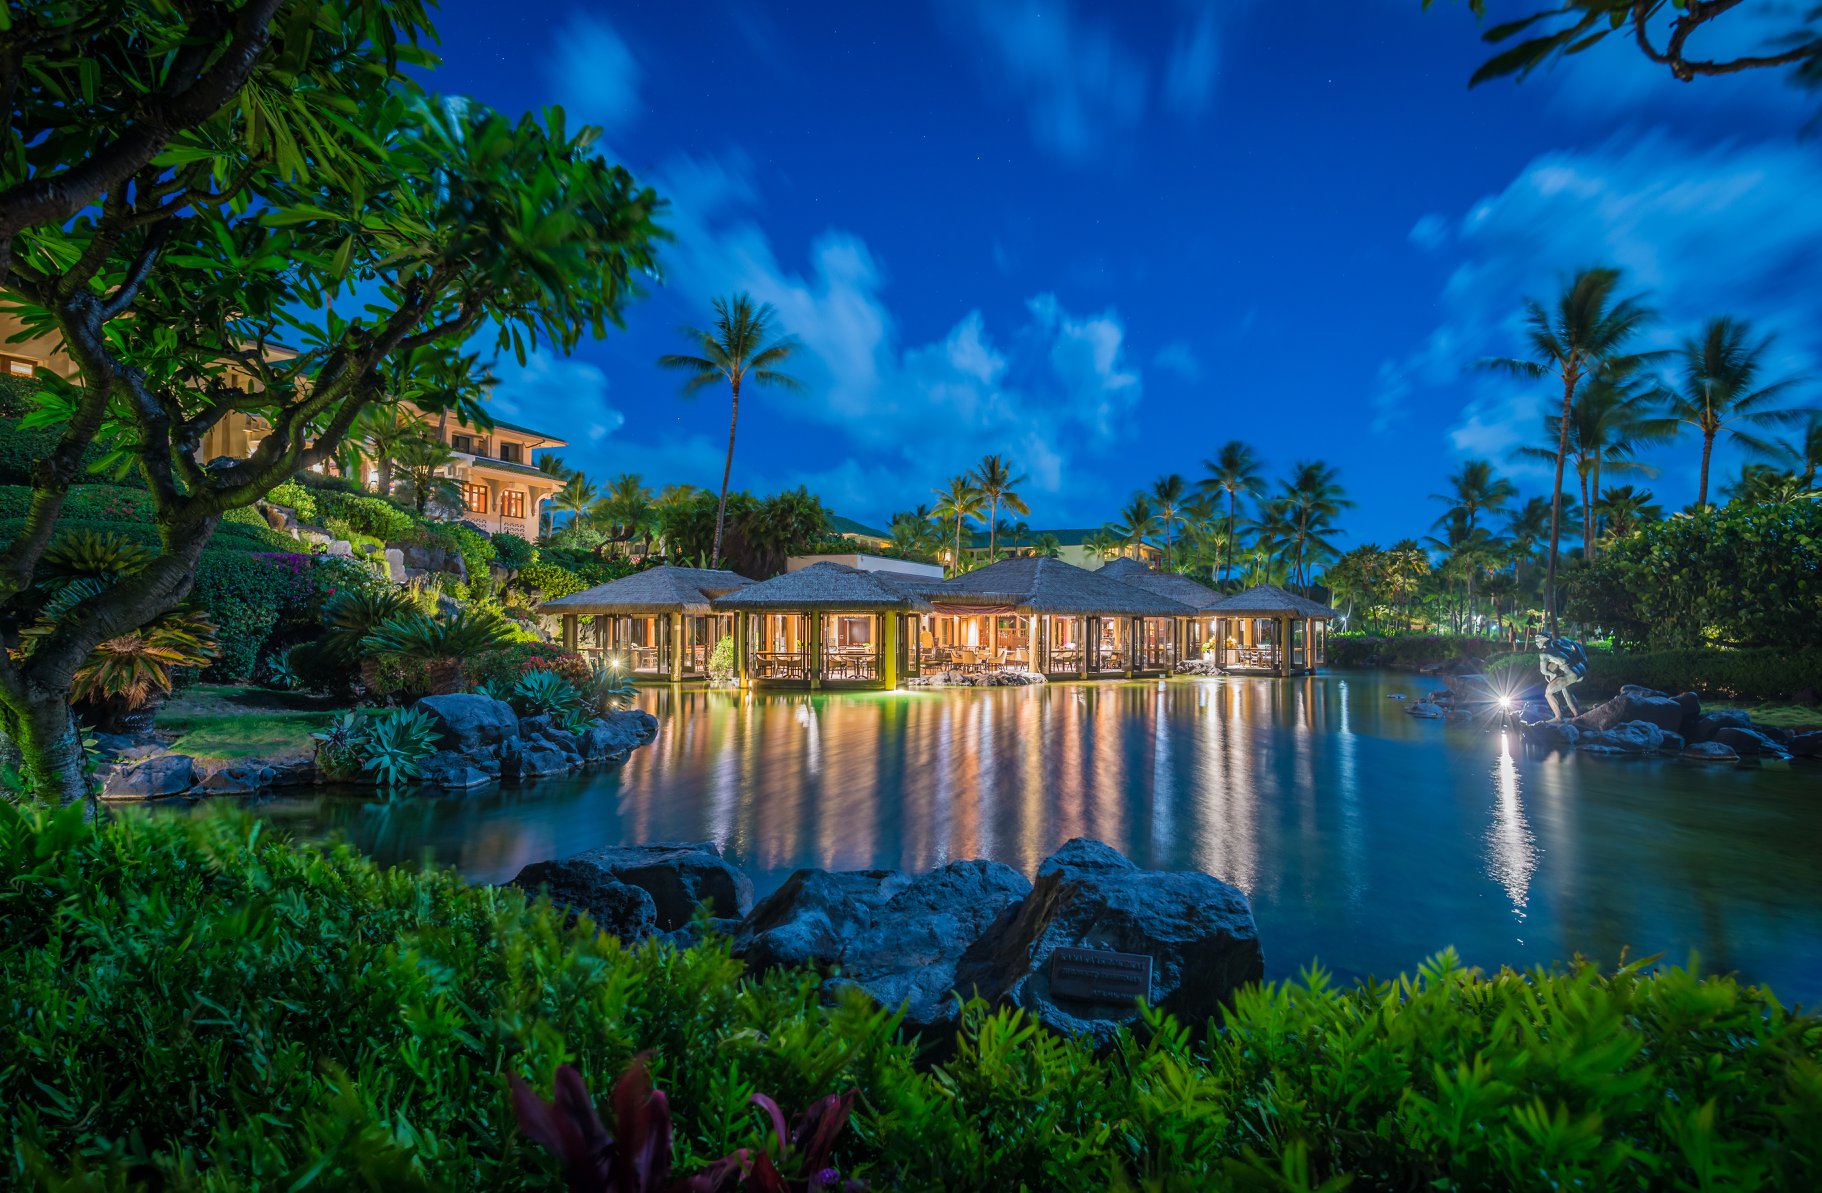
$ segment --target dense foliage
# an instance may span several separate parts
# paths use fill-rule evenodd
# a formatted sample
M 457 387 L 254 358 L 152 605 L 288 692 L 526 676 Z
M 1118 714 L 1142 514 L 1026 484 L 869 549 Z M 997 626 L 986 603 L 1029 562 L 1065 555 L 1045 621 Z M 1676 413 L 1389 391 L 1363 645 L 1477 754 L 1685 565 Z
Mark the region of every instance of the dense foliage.
M 686 953 L 652 941 L 632 949 L 506 889 L 468 886 L 446 871 L 381 870 L 348 849 L 293 845 L 240 815 L 122 816 L 92 826 L 78 807 L 55 816 L 0 804 L 0 934 L 0 998 L 14 1027 L 0 1043 L 0 1101 L 17 1146 L 5 1156 L 14 1182 L 43 1186 L 80 1172 L 102 1185 L 547 1189 L 555 1165 L 512 1126 L 507 1074 L 547 1091 L 558 1063 L 573 1064 L 601 1091 L 644 1049 L 675 1114 L 677 1168 L 686 1174 L 739 1147 L 764 1148 L 770 1126 L 748 1097 L 761 1090 L 794 1107 L 852 1088 L 860 1093 L 833 1162 L 879 1189 L 1087 1188 L 1146 1178 L 1163 1188 L 1307 1189 L 1349 1175 L 1357 1188 L 1554 1189 L 1567 1187 L 1810 1188 L 1822 1146 L 1822 1026 L 1729 979 L 1700 979 L 1678 970 L 1474 975 L 1442 957 L 1411 980 L 1339 990 L 1320 977 L 1242 994 L 1225 1033 L 1194 1040 L 1165 1020 L 1101 1058 L 1016 1016 L 971 1008 L 951 1060 L 924 1070 L 887 1015 L 856 1002 L 819 1007 L 814 980 L 787 973 L 752 981 L 715 941 Z
M 1569 618 L 1610 630 L 1619 642 L 1658 647 L 1685 648 L 1708 645 L 1822 648 L 1822 500 L 1779 505 L 1735 502 L 1650 525 L 1611 546 L 1606 553 L 1570 576 Z
M 1339 668 L 1352 668 L 1378 666 L 1412 667 L 1430 663 L 1469 659 L 1486 659 L 1504 648 L 1502 644 L 1489 639 L 1458 635 L 1399 635 L 1382 637 L 1363 633 L 1332 633 L 1326 643 L 1328 665 Z
M 1576 691 L 1598 698 L 1613 694 L 1624 684 L 1636 684 L 1667 692 L 1695 691 L 1704 697 L 1753 701 L 1782 701 L 1800 698 L 1813 700 L 1822 687 L 1822 650 L 1812 649 L 1804 651 L 1762 648 L 1747 650 L 1702 649 L 1614 654 L 1591 652 L 1588 678 Z M 1535 670 L 1535 654 L 1530 654 L 1530 669 Z

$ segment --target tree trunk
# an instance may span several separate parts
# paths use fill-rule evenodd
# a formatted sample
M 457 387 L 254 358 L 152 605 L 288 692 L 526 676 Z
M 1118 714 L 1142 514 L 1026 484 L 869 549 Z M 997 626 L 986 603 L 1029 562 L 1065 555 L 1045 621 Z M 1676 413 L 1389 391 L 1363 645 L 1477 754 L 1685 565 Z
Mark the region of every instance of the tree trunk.
M 997 510 L 997 496 L 990 498 L 989 531 L 989 548 L 988 563 L 994 562 L 996 556 Z
M 1698 507 L 1707 508 L 1707 496 L 1711 453 L 1715 435 L 1714 431 L 1704 430 L 1698 497 Z
M 1587 471 L 1583 471 L 1580 478 L 1583 506 L 1584 559 L 1593 559 L 1593 506 L 1590 497 L 1590 479 Z
M 65 682 L 60 695 L 37 684 L 30 685 L 23 700 L 16 702 L 9 694 L 0 696 L 1 713 L 8 735 L 21 753 L 23 776 L 31 791 L 40 798 L 68 804 L 89 795 L 84 768 L 85 756 Z
M 1555 595 L 1555 584 L 1561 525 L 1563 483 L 1572 413 L 1573 392 L 1579 375 L 1576 366 L 1572 365 L 1563 373 L 1564 385 L 1563 405 L 1559 427 L 1559 441 L 1553 487 L 1551 522 L 1544 596 L 1546 617 L 1550 633 L 1554 636 L 1557 629 L 1557 615 Z
M 719 567 L 724 530 L 727 499 L 736 436 L 740 382 L 736 379 L 731 382 L 732 395 L 728 446 L 719 498 L 710 567 Z

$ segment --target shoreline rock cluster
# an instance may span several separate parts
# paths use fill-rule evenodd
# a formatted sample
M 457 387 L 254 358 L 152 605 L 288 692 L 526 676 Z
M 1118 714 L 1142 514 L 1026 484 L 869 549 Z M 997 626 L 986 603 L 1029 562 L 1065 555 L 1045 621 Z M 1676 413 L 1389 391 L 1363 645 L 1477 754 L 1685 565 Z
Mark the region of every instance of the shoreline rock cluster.
M 1590 707 L 1574 718 L 1557 721 L 1537 688 L 1514 695 L 1510 700 L 1524 738 L 1541 746 L 1614 757 L 1668 755 L 1695 762 L 1736 763 L 1746 758 L 1769 761 L 1822 758 L 1822 731 L 1794 732 L 1773 726 L 1756 725 L 1745 710 L 1721 709 L 1705 711 L 1696 692 L 1671 694 L 1637 685 L 1625 685 L 1615 697 Z M 1406 714 L 1422 719 L 1445 719 L 1498 713 L 1498 698 L 1482 674 L 1466 672 L 1445 676 L 1447 686 L 1405 706 Z
M 1035 883 L 1002 862 L 959 860 L 918 876 L 894 870 L 797 870 L 776 890 L 755 904 L 752 883 L 711 844 L 666 844 L 601 849 L 525 867 L 510 884 L 589 916 L 600 929 L 629 943 L 657 934 L 681 946 L 696 943 L 702 924 L 691 919 L 698 903 L 707 903 L 712 929 L 730 938 L 731 950 L 756 972 L 803 965 L 822 973 L 825 999 L 852 987 L 894 1012 L 903 1006 L 907 1028 L 935 1040 L 955 1028 L 961 995 L 1023 1008 L 1050 1027 L 1105 1045 L 1139 1017 L 1134 997 L 1083 996 L 1054 979 L 1059 948 L 1150 958 L 1148 1001 L 1195 1029 L 1215 1017 L 1239 986 L 1263 978 L 1263 957 L 1252 910 L 1244 893 L 1204 873 L 1146 871 L 1104 843 L 1078 837 L 1041 863 Z
M 547 716 L 519 717 L 509 704 L 478 694 L 423 697 L 414 706 L 428 712 L 439 730 L 439 749 L 421 764 L 420 788 L 432 791 L 466 791 L 498 780 L 521 781 L 623 763 L 632 750 L 653 740 L 658 727 L 657 718 L 640 709 L 611 712 L 579 732 L 566 731 Z M 262 792 L 346 782 L 324 776 L 311 755 L 300 752 L 272 758 L 212 763 L 174 752 L 162 744 L 123 737 L 100 742 L 107 760 L 99 772 L 103 799 L 146 799 L 185 796 L 246 796 Z
M 909 678 L 905 682 L 907 687 L 998 687 L 1031 686 L 1046 683 L 1046 678 L 1041 672 L 1016 670 L 968 671 L 947 669 Z

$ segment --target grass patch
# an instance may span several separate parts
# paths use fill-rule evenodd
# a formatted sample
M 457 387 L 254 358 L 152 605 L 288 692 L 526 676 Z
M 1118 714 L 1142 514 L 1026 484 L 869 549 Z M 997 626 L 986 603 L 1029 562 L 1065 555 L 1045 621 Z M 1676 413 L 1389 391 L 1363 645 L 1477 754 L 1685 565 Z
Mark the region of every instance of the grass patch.
M 1736 709 L 1748 712 L 1756 724 L 1792 730 L 1811 730 L 1822 729 L 1822 709 L 1817 706 L 1770 702 L 1758 703 L 1747 701 L 1704 702 L 1704 710 Z
M 329 723 L 339 710 L 332 701 L 313 695 L 234 685 L 195 685 L 172 699 L 158 712 L 156 728 L 175 737 L 171 751 L 206 760 L 234 761 L 311 753 L 313 746 L 309 734 Z

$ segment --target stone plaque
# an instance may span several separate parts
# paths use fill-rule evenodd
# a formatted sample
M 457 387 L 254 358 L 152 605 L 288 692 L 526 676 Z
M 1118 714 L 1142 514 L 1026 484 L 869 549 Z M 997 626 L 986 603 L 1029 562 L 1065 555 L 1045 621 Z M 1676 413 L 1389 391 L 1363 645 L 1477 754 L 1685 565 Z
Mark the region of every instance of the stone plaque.
M 1152 959 L 1147 955 L 1076 948 L 1056 948 L 1050 956 L 1050 986 L 1052 997 L 1094 1003 L 1125 1003 L 1150 994 Z

